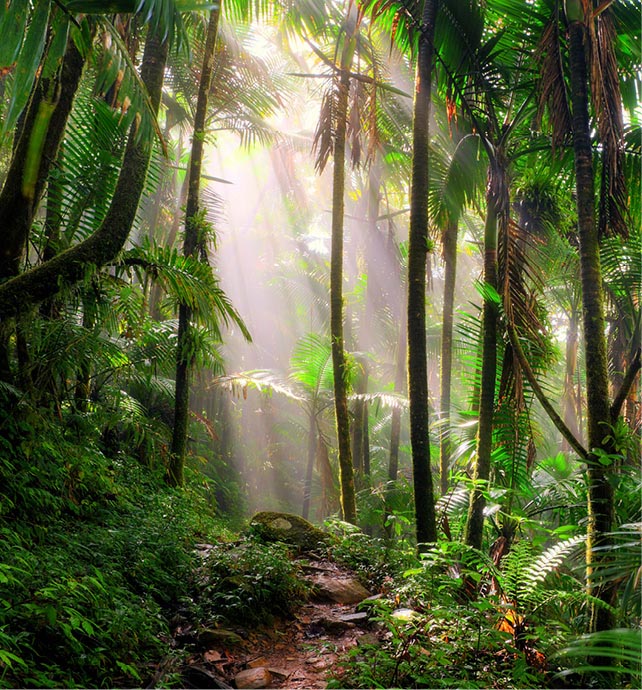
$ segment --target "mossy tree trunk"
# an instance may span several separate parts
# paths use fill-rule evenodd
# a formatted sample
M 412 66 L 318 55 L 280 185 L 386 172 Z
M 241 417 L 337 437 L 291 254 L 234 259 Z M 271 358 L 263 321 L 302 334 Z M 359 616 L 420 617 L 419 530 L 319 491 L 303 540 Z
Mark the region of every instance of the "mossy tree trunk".
M 0 253 L 0 283 L 18 275 L 24 258 L 30 232 L 50 169 L 57 156 L 85 63 L 73 40 L 69 40 L 63 60 L 58 72 L 50 77 L 36 80 L 28 106 L 22 118 L 22 125 L 17 133 L 12 156 L 0 197 L 0 226 L 3 238 Z M 23 188 L 30 145 L 33 137 L 43 137 L 44 141 L 33 186 L 27 194 Z M 13 327 L 6 319 L 0 328 L 0 380 L 11 379 L 9 347 L 9 340 Z
M 482 331 L 481 384 L 479 398 L 479 409 L 476 458 L 473 475 L 473 482 L 466 525 L 465 540 L 466 544 L 477 549 L 482 549 L 485 498 L 491 465 L 493 422 L 497 368 L 498 271 L 497 258 L 497 189 L 499 170 L 493 170 L 495 163 L 491 162 L 489 169 L 486 216 L 484 234 L 484 285 L 485 291 L 482 316 Z
M 454 303 L 456 279 L 457 245 L 458 223 L 448 223 L 442 235 L 443 255 L 445 270 L 441 346 L 440 381 L 440 486 L 442 496 L 448 492 L 448 483 L 449 463 L 451 452 L 450 424 L 451 402 L 452 360 L 454 312 Z
M 587 404 L 587 429 L 589 456 L 587 461 L 588 503 L 587 574 L 590 594 L 606 605 L 592 605 L 590 631 L 604 631 L 614 627 L 615 621 L 612 609 L 615 593 L 615 583 L 602 581 L 599 571 L 609 558 L 610 534 L 613 524 L 613 489 L 609 480 L 612 469 L 601 462 L 595 450 L 614 452 L 606 439 L 611 421 L 608 385 L 608 365 L 598 231 L 595 215 L 595 186 L 588 105 L 588 78 L 586 52 L 588 48 L 588 29 L 583 17 L 583 11 L 579 2 L 570 2 L 568 7 L 571 99 L 579 242 L 582 295 Z
M 351 59 L 344 56 L 350 48 L 345 48 L 338 88 L 337 109 L 337 121 L 334 141 L 333 172 L 332 229 L 331 247 L 330 306 L 331 347 L 333 366 L 335 412 L 338 442 L 342 516 L 347 522 L 356 523 L 356 502 L 353 465 L 350 438 L 350 429 L 347 399 L 347 371 L 344 347 L 343 324 L 343 261 L 346 128 Z
M 59 293 L 62 288 L 81 281 L 88 271 L 103 266 L 115 258 L 126 242 L 133 224 L 144 185 L 153 142 L 138 138 L 133 128 L 128 141 L 113 199 L 102 223 L 96 232 L 86 239 L 47 261 L 0 284 L 0 319 L 4 321 L 25 309 Z M 148 91 L 153 112 L 157 113 L 160 102 L 168 47 L 166 42 L 155 32 L 149 35 L 146 42 L 141 70 L 141 77 Z
M 413 116 L 413 146 L 408 259 L 408 383 L 410 410 L 410 434 L 411 440 L 417 540 L 418 545 L 436 542 L 437 536 L 430 452 L 428 402 L 426 329 L 426 270 L 428 241 L 429 127 L 434 30 L 438 0 L 424 0 L 416 70 Z
M 195 257 L 200 249 L 199 224 L 200 186 L 207 111 L 215 56 L 215 49 L 221 3 L 210 13 L 195 115 L 188 181 L 188 190 L 185 219 L 185 229 L 183 253 L 186 257 Z M 169 486 L 182 486 L 184 481 L 184 469 L 189 413 L 189 389 L 192 364 L 191 308 L 184 302 L 179 305 L 179 320 L 176 365 L 176 377 L 174 423 L 167 478 Z

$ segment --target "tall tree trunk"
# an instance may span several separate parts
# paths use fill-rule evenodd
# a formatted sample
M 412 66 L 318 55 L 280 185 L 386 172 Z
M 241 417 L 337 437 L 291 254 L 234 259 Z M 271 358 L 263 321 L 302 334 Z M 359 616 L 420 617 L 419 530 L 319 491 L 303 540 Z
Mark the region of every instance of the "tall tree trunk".
M 600 449 L 607 452 L 612 451 L 606 439 L 611 421 L 608 387 L 608 367 L 598 231 L 595 219 L 595 196 L 588 105 L 588 79 L 586 54 L 589 30 L 583 20 L 578 18 L 582 5 L 577 1 L 568 3 L 574 5 L 575 15 L 569 13 L 569 39 L 572 116 L 581 275 L 587 397 L 588 450 Z M 590 628 L 593 632 L 614 628 L 614 616 L 610 608 L 614 601 L 615 587 L 614 582 L 603 582 L 599 571 L 609 558 L 608 548 L 613 521 L 613 490 L 609 480 L 611 470 L 591 452 L 587 460 L 588 502 L 587 575 L 590 594 L 608 606 L 592 605 Z
M 496 174 L 493 170 L 494 163 L 490 164 L 487 197 L 487 210 L 484 234 L 484 285 L 488 292 L 484 298 L 482 320 L 482 364 L 476 458 L 473 477 L 474 486 L 471 492 L 466 528 L 465 543 L 480 550 L 482 545 L 485 501 L 485 494 L 490 473 L 497 361 L 497 330 L 498 304 L 496 298 L 498 287 L 497 248 L 497 202 L 495 190 Z
M 580 385 L 577 379 L 578 334 L 579 322 L 577 310 L 571 305 L 566 343 L 566 354 L 565 358 L 566 366 L 563 397 L 564 403 L 564 421 L 576 438 L 581 442 L 582 438 L 580 418 L 581 414 L 581 396 Z M 572 448 L 567 440 L 563 438 L 563 448 L 568 451 Z
M 54 257 L 50 260 L 12 278 L 0 285 L 0 317 L 3 321 L 17 312 L 59 293 L 62 288 L 82 280 L 89 265 L 99 268 L 115 258 L 126 242 L 134 220 L 145 181 L 152 147 L 151 142 L 140 139 L 132 127 L 128 141 L 113 199 L 108 211 L 99 229 L 88 238 Z M 148 91 L 153 112 L 157 113 L 160 101 L 167 53 L 167 43 L 157 33 L 149 35 L 146 42 L 141 71 L 141 77 Z
M 346 59 L 347 46 L 344 50 L 337 103 L 337 121 L 334 143 L 333 174 L 332 233 L 331 245 L 330 308 L 331 347 L 334 377 L 334 395 L 339 457 L 339 472 L 341 492 L 341 506 L 343 519 L 356 525 L 356 501 L 350 437 L 349 420 L 347 400 L 347 373 L 344 347 L 343 324 L 343 253 L 346 127 L 349 85 L 349 71 L 352 60 L 351 56 Z
M 199 250 L 199 225 L 198 221 L 201 172 L 205 133 L 205 126 L 215 53 L 215 48 L 221 4 L 210 12 L 206 42 L 195 115 L 189 173 L 189 181 L 185 220 L 185 231 L 183 253 L 185 257 L 195 257 Z M 169 486 L 183 486 L 183 478 L 187 436 L 189 407 L 189 382 L 192 365 L 191 344 L 191 325 L 192 309 L 185 303 L 180 303 L 179 308 L 179 318 L 176 363 L 176 382 L 174 423 L 167 478 Z
M 440 445 L 440 487 L 442 496 L 448 492 L 448 479 L 449 463 L 451 452 L 451 425 L 450 421 L 451 407 L 452 357 L 453 341 L 454 305 L 456 278 L 457 244 L 458 224 L 454 222 L 448 224 L 442 236 L 443 256 L 445 268 L 441 347 L 440 398 L 440 420 L 441 424 Z
M 0 226 L 3 230 L 3 240 L 0 255 L 0 282 L 18 274 L 27 244 L 29 234 L 51 166 L 56 158 L 84 67 L 85 60 L 76 47 L 75 43 L 70 38 L 59 73 L 51 78 L 41 79 L 36 83 L 25 115 L 21 135 L 15 145 L 11 162 L 0 197 Z M 27 194 L 23 188 L 29 147 L 34 135 L 44 136 L 44 143 L 40 157 L 34 188 Z
M 401 418 L 402 412 L 401 407 L 395 406 L 392 411 L 391 420 L 390 443 L 388 466 L 388 479 L 391 481 L 396 481 L 398 476 L 399 456 L 399 452 L 401 432 Z M 395 392 L 402 392 L 404 387 L 405 371 L 406 360 L 405 355 L 407 343 L 407 338 L 406 317 L 402 316 L 398 337 L 395 355 L 395 371 L 394 388 Z
M 41 198 L 50 169 L 57 155 L 85 63 L 74 43 L 70 38 L 59 73 L 49 78 L 36 81 L 30 101 L 22 119 L 22 126 L 14 146 L 11 162 L 0 196 L 0 227 L 4 233 L 0 255 L 0 283 L 18 274 L 23 260 L 33 220 Z M 33 135 L 44 136 L 44 142 L 33 189 L 26 195 L 23 189 L 29 148 Z M 11 376 L 9 361 L 9 339 L 13 329 L 10 323 L 4 322 L 0 328 L 0 380 L 9 380 Z
M 316 419 L 313 408 L 309 413 L 309 421 L 306 470 L 304 485 L 304 490 L 302 512 L 302 517 L 308 519 L 310 510 L 312 481 L 314 465 L 316 457 L 317 440 Z
M 424 0 L 416 70 L 413 116 L 413 149 L 408 260 L 408 381 L 410 412 L 410 430 L 412 453 L 417 545 L 436 542 L 437 535 L 430 453 L 428 402 L 426 330 L 426 268 L 427 252 L 429 165 L 429 127 L 434 31 L 438 0 Z

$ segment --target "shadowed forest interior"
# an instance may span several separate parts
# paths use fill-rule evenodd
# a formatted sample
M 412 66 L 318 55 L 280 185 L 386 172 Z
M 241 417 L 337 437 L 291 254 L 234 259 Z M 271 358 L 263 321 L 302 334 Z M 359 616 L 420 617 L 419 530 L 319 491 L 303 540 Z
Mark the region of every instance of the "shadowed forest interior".
M 641 341 L 641 7 L 635 0 L 112 0 L 6 0 L 0 11 L 0 687 L 233 687 L 636 688 L 642 683 Z M 305 673 L 254 664 L 268 635 L 281 635 L 292 665 L 312 648 L 332 657 Z M 330 622 L 315 608 L 327 572 L 362 589 Z

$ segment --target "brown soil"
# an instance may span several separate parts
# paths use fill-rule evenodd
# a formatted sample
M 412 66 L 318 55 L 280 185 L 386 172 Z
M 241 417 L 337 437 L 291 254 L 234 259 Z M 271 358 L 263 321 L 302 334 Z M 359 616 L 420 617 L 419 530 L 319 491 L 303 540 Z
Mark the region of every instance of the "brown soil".
M 236 687 L 235 680 L 239 673 L 248 669 L 256 669 L 256 675 L 265 677 L 265 683 L 251 687 L 302 689 L 326 688 L 330 670 L 336 671 L 339 657 L 357 644 L 362 636 L 367 635 L 362 642 L 376 642 L 376 630 L 366 621 L 350 622 L 342 621 L 340 617 L 356 613 L 356 605 L 332 603 L 313 600 L 302 606 L 291 620 L 277 620 L 271 627 L 247 631 L 242 631 L 232 628 L 243 637 L 243 644 L 232 647 L 217 646 L 194 655 L 184 676 L 186 687 Z M 331 562 L 314 562 L 309 570 L 317 574 L 323 573 L 342 578 L 355 575 Z

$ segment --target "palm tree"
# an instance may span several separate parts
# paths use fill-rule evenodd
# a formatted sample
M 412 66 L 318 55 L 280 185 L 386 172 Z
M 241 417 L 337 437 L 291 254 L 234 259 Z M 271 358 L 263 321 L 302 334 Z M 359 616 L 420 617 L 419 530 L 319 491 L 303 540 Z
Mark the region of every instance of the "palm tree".
M 316 167 L 321 173 L 333 151 L 332 215 L 330 275 L 330 332 L 333 362 L 336 422 L 338 443 L 342 514 L 345 521 L 356 523 L 356 499 L 347 396 L 347 369 L 344 345 L 343 272 L 344 217 L 346 138 L 351 72 L 357 45 L 357 38 L 362 16 L 355 6 L 350 3 L 347 15 L 341 29 L 342 36 L 339 65 L 332 64 L 332 84 L 324 99 L 321 116 L 315 135 L 315 147 L 317 151 Z
M 205 133 L 205 126 L 215 53 L 215 48 L 221 5 L 210 11 L 195 113 L 188 181 L 188 187 L 183 252 L 186 257 L 194 257 L 204 252 L 205 242 L 203 223 L 203 215 L 199 213 L 201 174 Z M 182 302 L 179 307 L 179 323 L 178 328 L 174 425 L 167 479 L 170 486 L 183 486 L 183 472 L 187 435 L 189 404 L 189 378 L 191 366 L 190 320 L 192 310 L 188 304 Z
M 132 127 L 111 205 L 100 226 L 90 237 L 28 271 L 15 276 L 0 285 L 0 318 L 5 319 L 16 313 L 18 307 L 24 309 L 40 302 L 61 290 L 63 286 L 77 283 L 84 275 L 88 265 L 100 267 L 113 260 L 126 242 L 134 220 L 145 182 L 151 151 L 151 141 L 141 136 Z M 151 25 L 146 42 L 141 69 L 141 80 L 147 89 L 149 107 L 154 116 L 158 110 L 161 94 L 168 44 L 162 33 L 164 29 L 156 22 Z
M 600 260 L 600 237 L 605 233 L 625 234 L 627 230 L 624 206 L 626 202 L 622 161 L 622 100 L 614 46 L 615 34 L 612 11 L 608 4 L 595 8 L 592 2 L 572 0 L 564 4 L 568 28 L 568 73 L 570 96 L 568 100 L 555 96 L 564 92 L 562 71 L 554 49 L 547 50 L 548 59 L 544 65 L 550 86 L 547 95 L 551 101 L 568 103 L 564 120 L 551 109 L 551 121 L 558 138 L 571 130 L 573 145 L 577 211 L 587 394 L 587 431 L 589 452 L 586 456 L 589 516 L 587 547 L 587 574 L 590 591 L 602 604 L 593 606 L 590 629 L 596 633 L 614 627 L 612 603 L 616 592 L 614 584 L 600 580 L 599 570 L 607 561 L 614 516 L 612 477 L 615 467 L 613 459 L 617 452 L 611 430 L 620 412 L 612 407 L 609 391 L 609 378 L 602 268 Z M 593 145 L 589 112 L 592 95 L 598 135 L 602 148 L 600 215 L 596 218 L 595 172 L 593 165 Z M 554 18 L 548 35 L 553 48 L 557 39 L 559 22 Z M 633 22 L 635 13 L 627 13 L 629 2 L 622 9 L 624 20 Z M 628 377 L 627 386 L 631 385 L 633 377 Z M 591 55 L 591 64 L 587 60 L 587 52 Z

